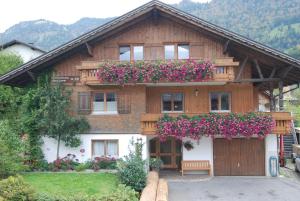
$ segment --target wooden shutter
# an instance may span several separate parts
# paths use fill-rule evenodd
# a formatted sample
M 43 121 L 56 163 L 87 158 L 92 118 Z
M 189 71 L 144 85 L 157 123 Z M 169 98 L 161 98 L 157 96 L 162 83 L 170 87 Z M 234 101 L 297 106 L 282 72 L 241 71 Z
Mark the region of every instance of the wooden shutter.
M 89 92 L 78 92 L 78 114 L 90 114 L 91 110 L 91 93 Z
M 117 101 L 118 113 L 121 114 L 127 114 L 131 113 L 131 96 L 129 94 L 123 93 L 118 93 L 117 95 L 117 99 L 118 103 Z

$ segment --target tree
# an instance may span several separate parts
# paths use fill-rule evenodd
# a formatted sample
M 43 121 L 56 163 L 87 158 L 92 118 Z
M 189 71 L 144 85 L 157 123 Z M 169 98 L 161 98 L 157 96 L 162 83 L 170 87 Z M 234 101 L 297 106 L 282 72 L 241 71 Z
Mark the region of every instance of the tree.
M 23 64 L 23 62 L 22 58 L 18 55 L 11 53 L 2 53 L 4 52 L 0 53 L 0 75 L 1 75 L 17 67 L 22 64 Z
M 52 85 L 48 84 L 42 89 L 41 94 L 41 110 L 42 112 L 40 121 L 41 131 L 44 135 L 57 140 L 57 160 L 59 157 L 60 144 L 62 140 L 66 146 L 74 147 L 78 147 L 81 142 L 78 134 L 87 131 L 90 127 L 86 119 L 81 117 L 77 118 L 70 115 L 70 98 L 71 92 L 64 89 L 63 84 Z
M 18 94 L 22 93 L 22 90 L 8 86 L 1 85 L 0 88 L 0 120 L 2 119 L 6 119 L 8 114 L 15 114 L 17 110 L 17 103 L 19 102 L 19 98 Z M 23 61 L 21 57 L 17 55 L 10 53 L 0 53 L 0 75 L 4 74 L 6 72 L 15 68 L 23 63 Z

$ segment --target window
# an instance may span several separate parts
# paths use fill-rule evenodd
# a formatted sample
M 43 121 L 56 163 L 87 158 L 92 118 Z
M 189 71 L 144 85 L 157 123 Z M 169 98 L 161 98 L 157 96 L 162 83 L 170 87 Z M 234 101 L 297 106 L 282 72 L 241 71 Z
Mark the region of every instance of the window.
M 78 113 L 81 114 L 89 114 L 91 110 L 90 105 L 90 99 L 91 95 L 90 92 L 79 92 L 78 95 Z
M 120 46 L 119 49 L 119 60 L 122 61 L 130 61 L 130 46 Z
M 213 92 L 211 93 L 210 94 L 210 110 L 213 111 L 226 112 L 230 111 L 230 95 L 229 93 L 221 92 Z
M 182 112 L 183 110 L 183 94 L 181 93 L 166 93 L 162 95 L 162 111 L 165 112 Z
M 111 92 L 110 93 L 96 92 L 93 97 L 93 114 L 107 114 L 105 113 L 112 114 L 116 114 L 117 112 L 117 107 L 116 94 Z
M 136 61 L 139 60 L 143 60 L 144 56 L 143 50 L 143 46 L 133 46 L 133 57 L 135 58 L 132 58 Z
M 187 44 L 182 44 L 178 45 L 178 59 L 189 59 L 189 45 Z
M 92 157 L 112 157 L 117 158 L 118 156 L 118 140 L 92 140 Z
M 165 58 L 166 60 L 173 59 L 175 59 L 175 45 L 166 45 L 164 46 Z

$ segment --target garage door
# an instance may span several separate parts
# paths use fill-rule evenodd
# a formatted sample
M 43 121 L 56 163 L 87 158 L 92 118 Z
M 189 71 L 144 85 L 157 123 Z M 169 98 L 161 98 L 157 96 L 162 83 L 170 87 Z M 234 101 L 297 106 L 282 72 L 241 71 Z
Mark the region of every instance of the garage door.
M 255 139 L 234 139 L 230 140 L 224 139 L 215 139 L 213 147 L 214 153 L 214 175 L 217 176 L 265 176 L 265 146 L 263 140 Z

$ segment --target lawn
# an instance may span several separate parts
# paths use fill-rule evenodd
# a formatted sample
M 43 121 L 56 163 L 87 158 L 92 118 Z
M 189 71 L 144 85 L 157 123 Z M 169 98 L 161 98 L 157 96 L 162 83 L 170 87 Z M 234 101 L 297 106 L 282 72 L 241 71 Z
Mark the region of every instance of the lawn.
M 117 176 L 113 174 L 103 173 L 29 173 L 23 175 L 26 182 L 32 185 L 35 190 L 39 193 L 44 193 L 56 195 L 67 195 L 82 194 L 84 193 L 88 195 L 99 195 L 103 196 L 112 191 L 116 188 L 119 182 Z

